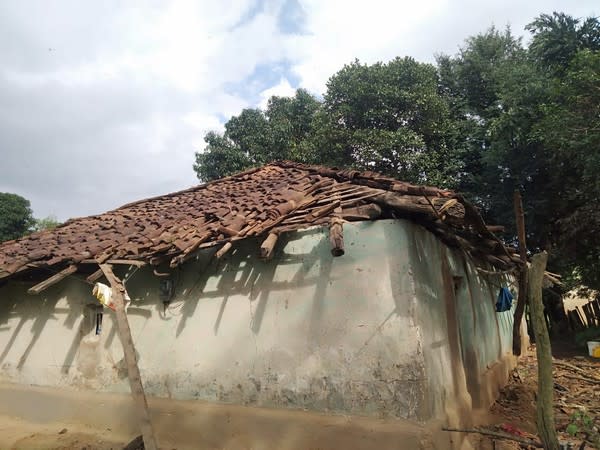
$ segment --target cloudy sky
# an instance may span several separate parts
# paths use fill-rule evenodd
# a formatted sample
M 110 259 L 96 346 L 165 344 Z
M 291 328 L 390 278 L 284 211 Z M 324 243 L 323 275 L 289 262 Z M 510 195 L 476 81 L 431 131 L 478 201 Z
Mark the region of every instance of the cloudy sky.
M 597 0 L 386 0 L 276 0 L 120 1 L 3 0 L 0 5 L 0 192 L 15 192 L 30 200 L 36 217 L 54 215 L 61 219 L 104 212 L 129 201 L 182 189 L 197 183 L 192 167 L 195 151 L 202 150 L 205 131 L 222 129 L 223 122 L 243 108 L 264 105 L 268 96 L 292 94 L 295 88 L 302 87 L 321 95 L 327 78 L 356 57 L 366 63 L 407 55 L 433 63 L 434 53 L 455 53 L 465 38 L 494 24 L 500 28 L 509 23 L 515 33 L 522 34 L 524 25 L 542 12 L 563 11 L 578 17 L 600 14 Z

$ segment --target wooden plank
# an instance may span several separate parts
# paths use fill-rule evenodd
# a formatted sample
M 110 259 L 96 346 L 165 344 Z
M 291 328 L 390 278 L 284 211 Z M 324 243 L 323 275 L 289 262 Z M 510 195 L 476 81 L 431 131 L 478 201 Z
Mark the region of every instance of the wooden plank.
M 125 288 L 123 283 L 114 275 L 111 264 L 102 264 L 100 267 L 110 284 L 112 289 L 113 302 L 115 306 L 115 310 L 117 323 L 117 329 L 123 347 L 125 359 L 127 364 L 128 376 L 131 391 L 136 407 L 139 422 L 146 450 L 157 450 L 158 447 L 149 413 L 147 401 L 144 391 L 139 370 L 135 349 L 127 316 L 124 306 L 125 304 L 124 300 Z
M 68 276 L 76 272 L 77 270 L 77 266 L 71 265 L 42 282 L 28 289 L 28 294 L 38 294 L 49 287 L 59 282 Z

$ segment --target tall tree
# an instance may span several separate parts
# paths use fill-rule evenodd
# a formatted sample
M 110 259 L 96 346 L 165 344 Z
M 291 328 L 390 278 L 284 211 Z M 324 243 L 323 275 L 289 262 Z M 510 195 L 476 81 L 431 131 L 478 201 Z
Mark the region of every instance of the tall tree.
M 328 80 L 325 98 L 325 107 L 330 119 L 332 130 L 342 154 L 347 155 L 350 159 L 347 163 L 362 169 L 373 170 L 412 181 L 448 186 L 455 185 L 456 175 L 460 170 L 461 159 L 451 148 L 448 141 L 451 135 L 452 123 L 450 119 L 448 103 L 438 90 L 438 77 L 435 67 L 407 57 L 395 59 L 387 63 L 368 65 L 356 61 L 344 67 Z
M 560 73 L 567 68 L 571 61 L 580 50 L 587 50 L 596 51 L 600 50 L 600 23 L 597 18 L 592 17 L 582 20 L 563 13 L 555 12 L 551 14 L 542 14 L 525 27 L 533 34 L 529 50 L 531 56 L 541 64 Z
M 0 193 L 0 242 L 8 240 L 16 239 L 28 233 L 33 223 L 33 219 L 29 201 L 19 195 L 11 193 Z
M 205 138 L 207 145 L 203 152 L 196 153 L 196 161 L 194 168 L 199 179 L 206 181 L 228 175 L 250 167 L 265 164 L 274 160 L 287 159 L 310 162 L 319 156 L 306 146 L 313 129 L 315 119 L 321 108 L 321 103 L 305 90 L 299 89 L 293 97 L 271 97 L 265 110 L 256 108 L 243 110 L 239 115 L 231 118 L 225 125 L 225 132 L 221 134 L 213 132 L 208 133 Z

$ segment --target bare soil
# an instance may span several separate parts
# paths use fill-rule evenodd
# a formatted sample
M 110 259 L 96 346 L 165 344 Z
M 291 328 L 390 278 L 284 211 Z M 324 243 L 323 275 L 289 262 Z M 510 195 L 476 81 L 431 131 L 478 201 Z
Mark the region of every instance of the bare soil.
M 570 443 L 577 449 L 585 443 L 584 449 L 598 448 L 598 444 L 595 440 L 600 434 L 594 435 L 594 430 L 600 429 L 600 360 L 588 357 L 583 350 L 563 343 L 554 343 L 553 347 L 554 365 L 554 407 L 555 421 L 559 437 L 560 443 Z M 509 383 L 502 389 L 500 397 L 491 408 L 489 418 L 485 428 L 491 430 L 505 432 L 514 436 L 537 440 L 536 411 L 537 375 L 537 363 L 534 346 L 529 353 L 520 358 L 518 367 L 513 370 Z M 482 439 L 481 448 L 493 448 L 493 439 Z M 567 430 L 570 424 L 576 424 L 577 430 L 571 426 L 571 435 Z M 513 442 L 513 448 L 529 448 L 524 445 L 520 446 Z M 590 423 L 585 427 L 582 423 L 583 417 Z
M 150 399 L 153 423 L 162 449 L 275 449 L 280 450 L 303 449 L 366 449 L 431 449 L 437 437 L 421 438 L 428 431 L 419 426 L 400 420 L 318 414 L 304 411 L 280 410 L 164 399 Z M 34 387 L 16 389 L 0 385 L 0 449 L 25 449 L 98 450 L 121 449 L 137 435 L 137 426 L 128 420 L 133 414 L 128 397 L 84 392 L 59 391 Z M 600 429 L 600 360 L 584 356 L 583 350 L 555 345 L 554 385 L 555 391 L 555 419 L 561 442 L 570 442 L 578 449 L 584 442 L 586 450 L 595 448 L 593 432 L 586 431 L 574 417 L 584 415 L 592 421 L 589 429 Z M 537 439 L 536 414 L 537 368 L 534 347 L 530 353 L 522 357 L 497 401 L 489 411 L 479 411 L 474 419 L 477 428 L 504 433 L 517 438 Z M 470 434 L 468 439 L 473 448 L 484 450 L 511 450 L 529 447 L 511 441 Z M 21 418 L 7 414 L 17 401 Z M 575 422 L 579 425 L 575 435 L 567 433 L 567 427 Z
M 295 410 L 279 410 L 191 401 L 149 398 L 152 420 L 160 447 L 164 450 L 207 449 L 299 450 L 354 449 L 431 449 L 433 444 L 424 438 L 425 431 L 421 426 L 401 420 L 321 414 Z M 7 385 L 0 387 L 0 449 L 27 449 L 98 450 L 121 449 L 139 434 L 136 424 L 129 420 L 134 416 L 130 396 Z M 19 411 L 20 417 L 27 417 L 27 421 L 7 414 L 10 409 Z

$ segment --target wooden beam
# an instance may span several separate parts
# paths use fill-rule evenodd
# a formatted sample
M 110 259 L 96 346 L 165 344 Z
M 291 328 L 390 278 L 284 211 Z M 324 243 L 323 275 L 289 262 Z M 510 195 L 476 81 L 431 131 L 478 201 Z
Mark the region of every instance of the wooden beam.
M 77 266 L 71 265 L 42 282 L 28 289 L 28 294 L 38 294 L 49 287 L 59 282 L 68 276 L 76 272 L 77 270 Z
M 230 242 L 226 242 L 215 254 L 215 257 L 218 259 L 222 258 L 232 247 L 234 245 Z
M 136 407 L 139 422 L 144 442 L 144 448 L 147 450 L 157 450 L 158 448 L 150 418 L 147 401 L 144 391 L 131 332 L 125 309 L 125 287 L 122 282 L 114 275 L 111 264 L 102 264 L 100 267 L 110 284 L 112 289 L 112 299 L 115 306 L 115 311 L 117 324 L 117 328 L 124 352 L 125 359 L 127 364 L 128 377 L 131 391 Z
M 261 245 L 260 250 L 260 254 L 261 258 L 267 259 L 267 260 L 272 258 L 275 245 L 278 239 L 278 235 L 275 233 L 270 233 L 263 243 Z
M 102 270 L 103 269 L 99 269 L 97 270 L 86 278 L 86 281 L 93 283 L 94 282 L 101 278 L 104 274 Z
M 104 262 L 107 264 L 118 265 L 132 265 L 138 267 L 142 267 L 148 264 L 144 261 L 139 260 L 119 259 L 110 259 Z M 92 259 L 86 259 L 79 262 L 82 264 L 98 264 L 99 261 Z
M 331 226 L 330 224 L 329 234 L 331 246 L 331 254 L 335 257 L 343 256 L 345 252 L 344 248 L 343 229 L 343 220 L 337 217 L 333 217 L 331 220 Z

